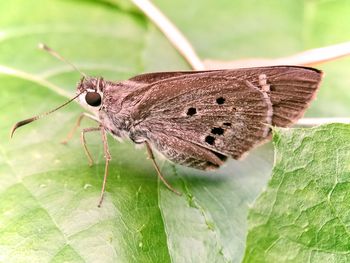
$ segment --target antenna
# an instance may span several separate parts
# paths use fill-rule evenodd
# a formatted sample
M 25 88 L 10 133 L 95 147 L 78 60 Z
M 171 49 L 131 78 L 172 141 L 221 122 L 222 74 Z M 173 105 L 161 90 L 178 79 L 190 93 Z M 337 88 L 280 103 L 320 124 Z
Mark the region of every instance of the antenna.
M 20 127 L 30 123 L 34 121 L 42 118 L 52 113 L 65 106 L 74 100 L 81 95 L 81 94 L 86 91 L 82 91 L 77 95 L 63 104 L 59 106 L 54 109 L 49 111 L 35 116 L 18 122 L 14 125 L 12 129 L 10 134 L 10 138 L 12 138 L 15 131 Z
M 39 43 L 38 45 L 39 49 L 41 49 L 47 52 L 51 55 L 64 62 L 69 65 L 75 70 L 80 73 L 83 77 L 87 78 L 86 74 L 79 70 L 76 66 L 61 55 L 46 45 L 42 43 Z

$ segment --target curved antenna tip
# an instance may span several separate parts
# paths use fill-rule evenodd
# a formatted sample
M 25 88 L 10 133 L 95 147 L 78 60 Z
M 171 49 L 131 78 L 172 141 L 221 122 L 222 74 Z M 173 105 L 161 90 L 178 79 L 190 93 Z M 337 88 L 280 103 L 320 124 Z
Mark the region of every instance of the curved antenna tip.
M 12 138 L 14 133 L 19 127 L 23 126 L 48 115 L 56 111 L 65 106 L 74 100 L 81 95 L 81 94 L 86 91 L 83 91 L 79 93 L 71 99 L 59 106 L 54 109 L 39 115 L 23 120 L 16 123 L 13 127 L 10 134 L 10 138 Z
M 16 123 L 11 130 L 10 136 L 11 140 L 13 136 L 15 131 L 20 127 L 27 124 L 32 122 L 33 121 L 37 119 L 38 118 L 34 117 L 32 118 L 26 119 L 22 121 Z

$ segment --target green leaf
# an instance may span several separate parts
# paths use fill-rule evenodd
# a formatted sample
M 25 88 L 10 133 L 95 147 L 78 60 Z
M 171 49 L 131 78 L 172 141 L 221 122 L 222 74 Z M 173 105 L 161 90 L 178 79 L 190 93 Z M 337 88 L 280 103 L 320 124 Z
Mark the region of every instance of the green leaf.
M 265 192 L 260 195 L 249 214 L 249 229 L 244 262 L 346 262 L 350 261 L 349 250 L 350 246 L 349 225 L 350 208 L 349 204 L 350 154 L 350 125 L 340 124 L 331 124 L 310 129 L 276 129 L 273 140 L 276 150 L 276 158 L 272 177 Z

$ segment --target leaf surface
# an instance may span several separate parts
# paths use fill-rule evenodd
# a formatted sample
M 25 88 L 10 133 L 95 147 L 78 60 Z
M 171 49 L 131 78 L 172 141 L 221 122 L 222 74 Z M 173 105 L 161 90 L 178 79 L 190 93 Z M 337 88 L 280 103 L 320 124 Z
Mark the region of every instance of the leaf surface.
M 244 262 L 349 262 L 349 246 L 350 242 L 349 231 L 349 185 L 350 171 L 349 167 L 350 157 L 350 125 L 340 124 L 331 124 L 310 129 L 295 129 L 291 130 L 279 129 L 275 132 L 273 140 L 276 148 L 276 158 L 272 178 L 269 182 L 267 190 L 259 196 L 249 214 L 249 229 Z

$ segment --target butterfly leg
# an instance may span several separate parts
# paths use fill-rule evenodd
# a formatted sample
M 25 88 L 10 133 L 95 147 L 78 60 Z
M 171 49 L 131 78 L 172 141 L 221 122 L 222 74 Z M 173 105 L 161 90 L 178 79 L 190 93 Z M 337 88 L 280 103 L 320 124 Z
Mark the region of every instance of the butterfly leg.
M 85 135 L 87 132 L 100 131 L 101 129 L 101 127 L 93 127 L 89 128 L 86 128 L 81 131 L 81 142 L 84 148 L 84 150 L 89 162 L 89 166 L 92 166 L 94 162 L 92 156 L 87 147 L 86 142 Z
M 145 143 L 147 150 L 148 155 L 152 162 L 155 169 L 156 169 L 158 176 L 161 180 L 166 186 L 167 188 L 178 195 L 181 195 L 181 193 L 180 193 L 171 186 L 166 180 L 163 176 L 157 164 L 151 147 L 149 143 L 146 141 Z
M 82 130 L 81 135 L 81 139 L 84 149 L 89 161 L 89 163 L 90 167 L 93 163 L 93 160 L 91 155 L 87 147 L 85 137 L 85 133 L 95 131 L 101 131 L 102 138 L 104 150 L 105 165 L 104 178 L 100 196 L 100 201 L 99 199 L 98 207 L 101 207 L 103 201 L 106 183 L 108 172 L 109 163 L 111 159 L 111 156 L 109 150 L 107 138 L 105 129 L 101 126 L 100 127 L 96 127 L 86 128 Z
M 105 189 L 108 172 L 109 163 L 111 159 L 111 155 L 110 155 L 108 143 L 107 139 L 106 130 L 102 127 L 100 125 L 100 127 L 102 138 L 104 150 L 105 165 L 104 178 L 99 202 L 98 207 L 101 207 L 101 205 L 103 201 Z
M 100 121 L 94 116 L 88 113 L 81 113 L 78 118 L 75 124 L 71 130 L 68 134 L 66 138 L 60 143 L 65 144 L 67 144 L 70 139 L 71 139 L 78 128 L 80 127 L 82 119 L 85 117 L 89 118 L 98 122 Z

